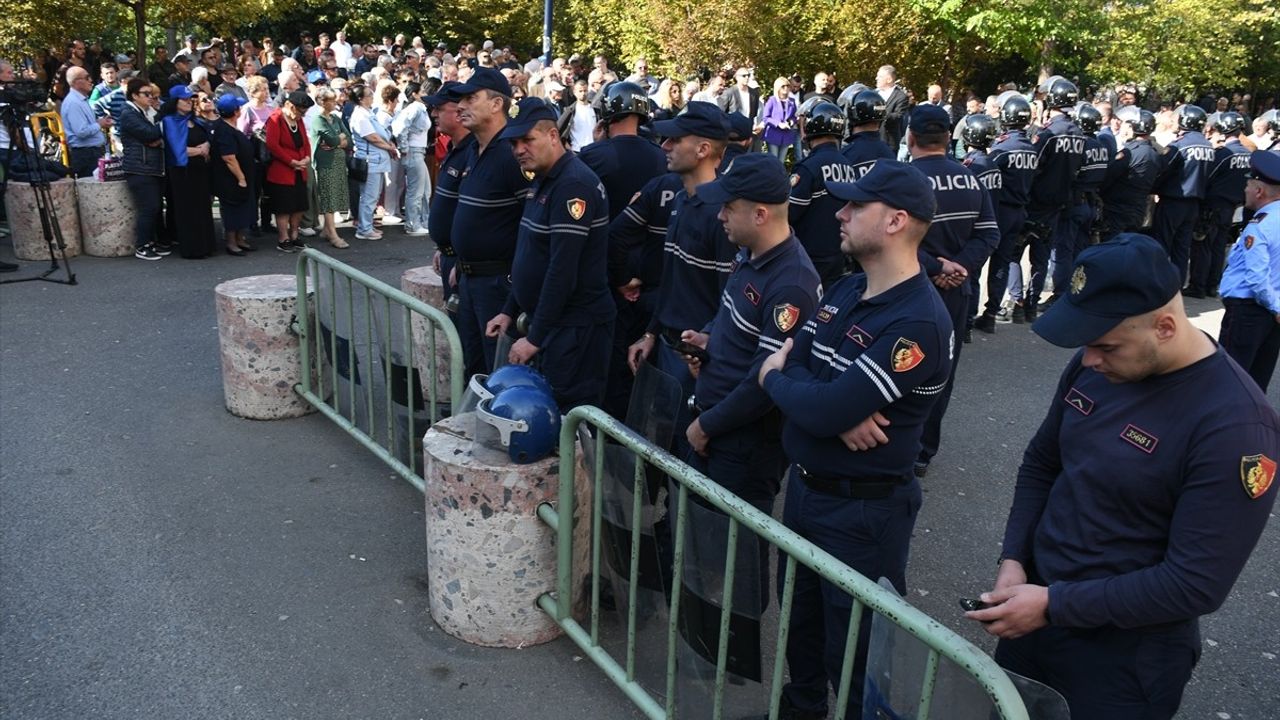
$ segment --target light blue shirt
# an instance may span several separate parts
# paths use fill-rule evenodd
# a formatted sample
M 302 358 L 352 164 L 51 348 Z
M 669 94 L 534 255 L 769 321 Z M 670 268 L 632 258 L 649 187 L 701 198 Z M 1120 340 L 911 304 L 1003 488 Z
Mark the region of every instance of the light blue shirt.
M 61 103 L 61 119 L 67 142 L 69 147 L 80 148 L 97 147 L 105 145 L 106 139 L 86 96 L 72 89 Z
M 1280 315 L 1280 200 L 1276 200 L 1259 209 L 1243 230 L 1240 237 L 1229 253 L 1219 290 L 1221 296 L 1255 301 L 1275 315 Z

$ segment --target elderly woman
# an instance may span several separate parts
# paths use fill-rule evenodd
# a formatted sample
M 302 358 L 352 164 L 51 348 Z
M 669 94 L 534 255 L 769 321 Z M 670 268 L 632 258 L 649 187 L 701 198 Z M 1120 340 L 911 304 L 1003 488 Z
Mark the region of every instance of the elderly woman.
M 221 121 L 221 119 L 214 104 L 214 100 L 211 95 L 203 93 L 195 93 L 193 97 L 194 109 L 194 113 L 195 117 L 204 123 L 206 128 L 210 128 L 210 135 L 212 135 L 212 130 L 216 128 Z
M 349 192 L 345 157 L 351 142 L 350 132 L 337 109 L 337 93 L 328 87 L 319 89 L 316 100 L 322 110 L 313 120 L 309 130 L 313 154 L 312 166 L 315 176 L 317 206 L 316 211 L 322 218 L 325 236 L 334 248 L 344 249 L 350 246 L 337 235 L 335 213 L 348 211 L 349 205 Z
M 249 138 L 237 129 L 237 123 L 245 101 L 232 95 L 226 95 L 217 99 L 215 105 L 220 121 L 213 134 L 214 152 L 218 159 L 213 168 L 213 192 L 219 199 L 227 253 L 234 256 L 243 256 L 254 249 L 245 238 L 245 233 L 253 223 L 255 211 L 252 170 L 254 151 Z
M 401 199 L 404 187 L 404 170 L 399 158 L 392 158 L 386 177 L 386 187 L 384 191 L 382 204 L 385 212 L 382 221 L 384 225 L 399 224 L 402 220 L 401 209 Z M 377 85 L 380 103 L 375 113 L 376 120 L 391 131 L 391 140 L 395 143 L 393 127 L 399 112 L 400 87 L 391 80 L 384 80 Z M 397 149 L 404 149 L 397 145 Z
M 236 84 L 248 93 L 249 87 L 249 79 L 257 75 L 258 65 L 256 58 L 252 55 L 245 54 L 241 56 L 238 66 L 240 71 L 241 77 L 236 80 Z
M 291 254 L 301 248 L 298 238 L 302 216 L 308 207 L 307 174 L 310 168 L 311 147 L 302 116 L 314 103 L 305 92 L 295 91 L 289 95 L 282 107 L 276 110 L 268 120 L 265 129 L 266 145 L 272 157 L 266 175 L 266 193 L 274 216 L 277 228 L 277 250 Z
M 260 219 L 256 220 L 251 231 L 255 234 L 271 227 L 271 214 L 267 205 L 261 202 L 261 195 L 265 186 L 267 168 L 269 164 L 266 151 L 265 126 L 275 109 L 271 101 L 268 82 L 264 76 L 255 75 L 249 78 L 245 88 L 249 101 L 242 110 L 239 121 L 239 129 L 248 136 L 254 144 L 255 156 L 254 170 L 256 194 L 254 202 L 260 206 Z
M 168 229 L 181 257 L 194 259 L 208 257 L 216 250 L 210 189 L 210 136 L 205 126 L 194 117 L 194 94 L 185 86 L 179 85 L 171 88 L 169 101 L 161 111 L 161 122 L 164 134 L 167 184 Z
M 132 198 L 136 216 L 135 257 L 146 260 L 158 260 L 169 253 L 168 242 L 158 246 L 155 241 L 163 192 L 164 166 L 163 133 L 161 127 L 153 121 L 150 113 L 152 89 L 149 82 L 140 76 L 130 79 L 125 90 L 126 100 L 116 122 L 123 147 L 122 169 Z
M 194 93 L 204 92 L 211 96 L 215 96 L 210 81 L 208 68 L 204 66 L 198 66 L 191 71 L 191 81 L 188 86 Z
M 773 84 L 773 94 L 766 102 L 763 109 L 763 139 L 767 144 L 770 152 L 780 160 L 785 162 L 787 150 L 795 148 L 798 138 L 798 131 L 796 123 L 796 100 L 790 96 L 790 81 L 784 77 L 778 77 Z
M 400 158 L 397 149 L 390 141 L 390 130 L 377 121 L 373 113 L 373 93 L 368 87 L 358 86 L 350 89 L 349 96 L 355 104 L 350 123 L 355 145 L 354 159 L 367 162 L 367 173 L 361 188 L 356 237 L 363 240 L 381 239 L 382 233 L 373 227 L 374 214 L 377 201 L 381 193 L 386 172 L 390 169 L 390 160 Z

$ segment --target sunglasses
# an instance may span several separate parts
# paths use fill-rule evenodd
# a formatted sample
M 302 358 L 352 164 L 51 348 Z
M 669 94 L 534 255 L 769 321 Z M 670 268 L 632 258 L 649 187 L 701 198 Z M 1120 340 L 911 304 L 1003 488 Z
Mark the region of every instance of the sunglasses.
M 147 97 L 155 97 L 154 93 L 150 91 L 140 91 L 136 94 L 141 95 Z

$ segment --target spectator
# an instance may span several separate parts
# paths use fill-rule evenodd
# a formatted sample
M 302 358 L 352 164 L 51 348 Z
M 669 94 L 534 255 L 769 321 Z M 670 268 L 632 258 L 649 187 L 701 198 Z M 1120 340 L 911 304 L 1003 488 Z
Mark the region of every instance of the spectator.
M 311 148 L 302 114 L 315 103 L 304 91 L 294 91 L 268 120 L 265 129 L 267 150 L 272 154 L 266 177 L 266 195 L 272 208 L 277 228 L 277 250 L 291 254 L 301 248 L 298 239 L 302 216 L 308 207 L 307 177 L 311 160 Z
M 401 165 L 405 176 L 405 206 L 404 222 L 406 235 L 416 237 L 427 236 L 427 214 L 431 185 L 426 159 L 430 143 L 431 120 L 427 109 L 420 94 L 422 87 L 419 83 L 410 81 L 405 87 L 404 94 L 407 103 L 392 122 L 392 132 L 402 153 Z
M 898 85 L 896 69 L 891 64 L 879 67 L 876 77 L 876 90 L 886 102 L 885 117 L 881 127 L 881 137 L 897 155 L 904 133 L 903 120 L 912 105 L 912 100 L 906 91 Z
M 244 100 L 248 101 L 248 96 L 243 87 L 238 84 L 239 74 L 234 64 L 228 62 L 221 67 L 220 74 L 221 82 L 217 87 L 215 91 L 215 97 L 227 94 L 231 94 Z
M 167 225 L 171 243 L 176 243 L 179 255 L 193 259 L 211 256 L 215 250 L 209 166 L 210 136 L 206 125 L 194 116 L 193 93 L 184 85 L 171 88 L 169 100 L 162 109 L 160 114 L 165 143 Z
M 259 65 L 264 68 L 269 64 L 275 63 L 279 67 L 279 59 L 276 58 L 276 48 L 273 40 L 269 37 L 263 37 L 259 44 L 261 49 L 258 54 Z
M 194 113 L 197 118 L 203 121 L 210 132 L 211 136 L 219 126 L 221 118 L 214 103 L 214 97 L 205 93 L 198 93 L 193 96 L 194 108 Z
M 255 204 L 261 209 L 250 231 L 255 235 L 272 228 L 271 212 L 267 204 L 262 202 L 269 159 L 266 147 L 265 126 L 275 108 L 270 101 L 266 81 L 261 75 L 250 78 L 246 90 L 249 101 L 241 111 L 238 121 L 238 128 L 249 138 L 254 147 L 254 161 L 251 167 L 254 180 Z
M 101 97 L 107 95 L 119 87 L 117 79 L 117 74 L 118 66 L 113 62 L 101 63 L 100 70 L 100 74 L 101 82 L 94 86 L 92 91 L 87 100 L 91 103 L 96 101 Z
M 232 95 L 223 95 L 214 105 L 220 121 L 213 134 L 214 145 L 219 161 L 214 163 L 213 182 L 214 193 L 219 199 L 226 251 L 230 255 L 241 256 L 256 249 L 245 239 L 245 232 L 253 223 L 255 212 L 253 178 L 248 169 L 253 166 L 254 152 L 250 139 L 236 127 L 245 101 Z
M 404 171 L 399 157 L 389 159 L 389 166 L 386 171 L 382 205 L 384 212 L 382 219 L 382 225 L 394 225 L 402 222 L 400 205 L 404 184 Z M 375 111 L 376 121 L 387 130 L 388 137 L 395 139 L 391 129 L 398 113 L 400 89 L 392 80 L 383 80 L 376 85 L 378 96 L 380 101 Z
M 347 42 L 345 31 L 339 30 L 336 34 L 336 39 L 331 45 L 334 55 L 335 61 L 339 67 L 345 70 L 351 69 L 352 65 L 353 52 L 353 48 L 351 44 Z
M 375 209 L 391 160 L 399 157 L 397 149 L 390 141 L 390 131 L 378 122 L 372 111 L 374 96 L 373 91 L 363 85 L 349 88 L 349 96 L 356 105 L 351 117 L 351 129 L 355 147 L 354 158 L 367 161 L 367 174 L 361 186 L 360 201 L 356 219 L 357 227 L 356 238 L 364 240 L 381 239 L 382 233 L 373 227 Z
M 686 105 L 701 92 L 702 88 L 701 80 L 697 76 L 690 78 L 684 85 L 683 98 L 683 104 Z
M 337 109 L 337 93 L 332 89 L 323 87 L 318 90 L 316 99 L 321 111 L 316 116 L 309 129 L 313 155 L 312 167 L 315 179 L 317 205 L 315 210 L 322 220 L 324 234 L 333 248 L 344 249 L 350 246 L 337 234 L 335 214 L 349 210 L 349 193 L 347 171 L 345 159 L 351 144 L 350 132 Z
M 147 75 L 151 82 L 160 86 L 166 92 L 174 83 L 169 79 L 177 70 L 174 63 L 169 60 L 167 48 L 160 44 L 154 50 L 154 61 L 147 69 Z
M 258 75 L 258 64 L 256 58 L 252 55 L 246 54 L 241 56 L 238 66 L 240 73 L 240 77 L 235 81 L 238 86 L 246 91 L 246 98 L 250 78 Z
M 790 95 L 790 83 L 786 77 L 778 77 L 773 84 L 773 94 L 765 103 L 763 111 L 763 137 L 769 148 L 770 153 L 785 163 L 787 150 L 792 149 L 793 153 L 797 153 L 798 130 L 796 126 L 796 101 Z
M 122 170 L 131 196 L 136 217 L 135 257 L 151 261 L 158 260 L 171 251 L 167 243 L 157 242 L 156 237 L 163 193 L 164 166 L 163 133 L 150 114 L 151 86 L 147 80 L 139 76 L 130 79 L 126 87 L 126 99 L 118 119 L 120 136 L 123 146 Z
M 654 99 L 658 107 L 653 116 L 655 121 L 672 119 L 682 111 L 685 103 L 684 98 L 683 84 L 678 80 L 668 78 L 661 81 Z
M 595 109 L 588 100 L 588 84 L 586 80 L 577 80 L 573 88 L 575 102 L 563 113 L 558 122 L 558 126 L 563 144 L 570 148 L 575 152 L 579 152 L 594 141 L 594 133 L 598 120 Z
M 1273 142 L 1268 127 L 1268 123 L 1266 119 L 1262 117 L 1258 117 L 1253 120 L 1252 125 L 1253 133 L 1245 138 L 1252 143 L 1257 150 L 1268 150 Z
M 282 50 L 278 48 L 272 51 L 268 58 L 267 62 L 262 64 L 257 74 L 266 78 L 268 82 L 270 92 L 274 95 L 277 89 L 277 85 L 282 68 L 282 63 L 284 59 L 284 54 Z
M 177 85 L 191 85 L 193 80 L 191 69 L 192 62 L 190 56 L 184 54 L 176 56 L 173 63 L 174 70 L 168 77 L 168 85 L 171 87 Z
M 67 72 L 68 92 L 62 103 L 60 113 L 70 157 L 70 169 L 75 177 L 90 177 L 97 166 L 98 159 L 103 156 L 106 146 L 106 137 L 103 131 L 111 127 L 113 121 L 108 117 L 96 117 L 87 97 L 92 84 L 88 71 L 83 68 L 73 66 Z
M 625 79 L 629 82 L 633 82 L 638 84 L 650 95 L 654 95 L 658 90 L 659 83 L 658 79 L 648 73 L 648 63 L 646 57 L 638 57 L 633 64 L 634 72 Z
M 213 97 L 214 91 L 212 84 L 212 78 L 207 67 L 200 66 L 193 69 L 191 75 L 191 81 L 188 87 L 195 93 L 203 92 Z

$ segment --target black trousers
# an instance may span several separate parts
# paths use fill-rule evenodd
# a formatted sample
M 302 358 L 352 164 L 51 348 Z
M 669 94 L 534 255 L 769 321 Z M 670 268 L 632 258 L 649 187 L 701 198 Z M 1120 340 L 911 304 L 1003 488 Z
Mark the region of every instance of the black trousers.
M 1280 355 L 1280 325 L 1270 311 L 1254 301 L 1236 298 L 1223 298 L 1225 313 L 1221 326 L 1219 341 L 1223 348 L 1254 380 L 1262 390 L 1266 391 Z
M 164 177 L 129 173 L 124 176 L 133 202 L 136 215 L 136 230 L 135 247 L 140 248 L 155 241 L 157 231 L 162 225 L 161 210 L 164 191 Z
M 1200 220 L 1204 225 L 1205 234 L 1202 241 L 1192 241 L 1190 253 L 1189 288 L 1204 292 L 1217 291 L 1224 267 L 1226 245 L 1232 240 L 1231 221 L 1235 209 L 1232 205 L 1220 203 L 1206 204 Z
M 937 398 L 924 427 L 917 461 L 927 466 L 938 451 L 940 446 L 942 421 L 949 404 L 963 344 L 959 337 L 964 331 L 969 300 L 968 284 L 963 284 L 958 287 L 944 290 L 937 289 L 951 318 L 953 329 L 951 336 L 951 370 L 944 388 Z
M 69 147 L 70 167 L 74 176 L 78 178 L 91 177 L 97 168 L 97 161 L 104 155 L 105 145 L 91 147 Z
M 1192 232 L 1199 212 L 1200 200 L 1195 198 L 1163 198 L 1157 203 L 1153 223 L 1152 236 L 1163 244 L 1173 263 L 1178 269 L 1183 283 L 1187 281 Z

